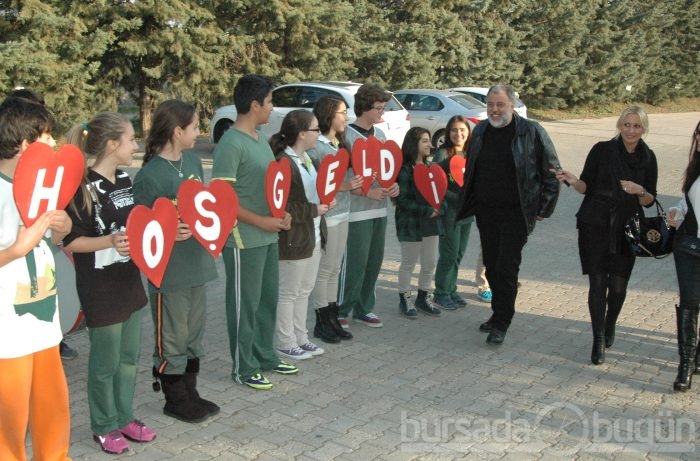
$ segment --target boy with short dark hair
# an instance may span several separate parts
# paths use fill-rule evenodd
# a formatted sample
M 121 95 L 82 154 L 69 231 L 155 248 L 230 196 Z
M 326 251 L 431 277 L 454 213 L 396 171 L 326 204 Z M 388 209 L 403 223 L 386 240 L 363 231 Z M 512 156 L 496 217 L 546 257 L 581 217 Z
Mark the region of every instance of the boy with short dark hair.
M 13 198 L 12 182 L 19 159 L 31 142 L 51 140 L 52 117 L 43 106 L 23 98 L 7 98 L 0 106 L 0 410 L 0 460 L 25 460 L 26 427 L 30 429 L 34 459 L 67 460 L 70 438 L 70 417 L 67 386 L 58 347 L 62 337 L 57 306 L 55 268 L 51 247 L 71 231 L 72 224 L 65 211 L 59 210 L 44 213 L 27 229 L 23 224 Z M 50 228 L 51 239 L 44 237 Z

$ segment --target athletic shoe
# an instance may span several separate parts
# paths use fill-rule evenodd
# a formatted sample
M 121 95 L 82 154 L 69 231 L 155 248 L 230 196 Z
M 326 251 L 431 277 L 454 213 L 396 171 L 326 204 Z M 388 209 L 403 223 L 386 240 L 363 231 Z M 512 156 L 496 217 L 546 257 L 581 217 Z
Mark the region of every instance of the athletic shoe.
M 340 317 L 338 317 L 338 322 L 344 330 L 345 329 L 349 329 L 349 323 L 346 318 Z
M 277 349 L 278 354 L 285 358 L 296 360 L 303 360 L 308 359 L 312 357 L 312 355 L 298 346 L 294 346 L 293 348 L 289 349 Z
M 489 289 L 484 289 L 486 290 L 479 289 L 478 294 L 477 296 L 480 301 L 490 303 L 492 299 L 492 291 Z
M 467 302 L 459 295 L 455 293 L 450 296 L 450 297 L 454 304 L 459 308 L 465 307 L 467 306 Z
M 289 375 L 299 373 L 299 369 L 294 365 L 283 361 L 279 361 L 281 362 L 272 370 L 278 374 Z
M 362 316 L 355 319 L 357 321 L 364 324 L 369 327 L 378 328 L 384 326 L 381 320 L 376 314 L 372 313 L 367 314 Z
M 243 383 L 256 390 L 269 390 L 274 386 L 261 374 L 256 374 Z
M 458 306 L 457 306 L 450 296 L 434 296 L 432 299 L 432 303 L 439 308 L 446 310 L 456 310 Z
M 156 437 L 156 432 L 141 421 L 136 419 L 127 425 L 118 430 L 129 440 L 140 443 L 153 441 Z
M 110 454 L 120 454 L 126 452 L 129 448 L 128 444 L 119 430 L 114 430 L 101 436 L 96 434 L 93 435 L 93 439 L 100 444 L 103 451 Z
M 66 360 L 72 360 L 78 357 L 78 353 L 74 349 L 67 345 L 67 344 L 63 339 L 59 345 L 61 359 Z
M 320 355 L 324 353 L 324 349 L 318 346 L 311 342 L 308 342 L 300 346 L 300 348 L 308 353 L 313 356 Z

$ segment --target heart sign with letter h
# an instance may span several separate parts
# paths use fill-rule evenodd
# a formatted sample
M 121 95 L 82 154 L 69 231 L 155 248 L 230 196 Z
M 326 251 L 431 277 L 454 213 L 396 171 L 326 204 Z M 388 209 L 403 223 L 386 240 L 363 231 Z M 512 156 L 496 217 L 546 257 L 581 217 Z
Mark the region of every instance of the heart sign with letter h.
M 290 189 L 291 187 L 291 166 L 287 157 L 283 157 L 278 161 L 271 161 L 266 172 L 265 183 L 265 192 L 268 205 L 272 216 L 280 219 L 284 217 Z
M 134 207 L 127 218 L 126 231 L 129 241 L 131 258 L 137 266 L 156 287 L 160 287 L 174 246 L 178 228 L 178 212 L 170 199 L 162 197 L 155 200 L 152 209 L 140 204 Z
M 47 144 L 40 142 L 34 142 L 22 153 L 17 165 L 13 181 L 13 196 L 23 222 L 28 227 L 32 225 L 40 215 L 47 211 L 65 209 L 75 194 L 85 173 L 85 164 L 83 156 L 79 148 L 70 144 L 65 144 L 56 152 Z
M 230 184 L 223 180 L 215 179 L 207 186 L 196 180 L 186 180 L 180 185 L 177 195 L 178 208 L 181 220 L 188 225 L 192 234 L 214 258 L 218 257 L 222 250 L 228 236 L 236 224 L 239 205 L 237 194 Z
M 342 148 L 334 155 L 328 155 L 322 159 L 319 168 L 316 185 L 317 190 L 321 204 L 330 205 L 340 188 L 343 182 L 349 166 L 349 154 L 346 149 Z
M 455 182 L 461 187 L 464 185 L 464 175 L 466 167 L 467 161 L 466 157 L 463 157 L 459 155 L 453 155 L 450 161 L 449 165 L 450 173 Z
M 444 171 L 439 165 L 435 164 L 428 166 L 421 164 L 417 164 L 414 169 L 413 174 L 413 178 L 417 188 L 421 194 L 425 199 L 434 209 L 439 210 L 447 190 L 447 177 Z

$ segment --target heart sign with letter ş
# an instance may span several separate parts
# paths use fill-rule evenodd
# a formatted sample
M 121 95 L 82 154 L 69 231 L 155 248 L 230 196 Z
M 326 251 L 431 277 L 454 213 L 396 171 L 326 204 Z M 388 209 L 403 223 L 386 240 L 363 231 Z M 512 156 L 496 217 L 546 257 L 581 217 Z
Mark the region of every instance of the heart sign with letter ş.
M 159 288 L 172 252 L 178 228 L 178 212 L 171 200 L 162 196 L 155 201 L 151 209 L 141 204 L 134 207 L 127 218 L 126 231 L 129 240 L 130 252 L 130 257 L 137 266 L 155 286 Z
M 218 257 L 222 250 L 228 236 L 236 224 L 239 205 L 237 194 L 230 184 L 222 180 L 215 179 L 207 186 L 196 180 L 185 180 L 178 189 L 177 198 L 178 208 L 181 220 L 188 225 L 192 234 L 214 258 Z
M 447 177 L 444 171 L 439 165 L 435 164 L 428 166 L 424 164 L 417 164 L 414 169 L 413 174 L 413 178 L 417 188 L 426 201 L 435 209 L 439 209 L 446 193 L 447 189 Z
M 346 149 L 342 148 L 334 155 L 328 155 L 322 159 L 319 168 L 316 185 L 321 204 L 328 205 L 333 201 L 343 182 L 349 166 L 349 154 Z
M 450 173 L 455 182 L 461 187 L 464 185 L 464 174 L 466 169 L 467 159 L 459 155 L 453 155 L 450 161 L 449 165 Z
M 287 157 L 283 157 L 278 161 L 271 161 L 266 172 L 265 183 L 265 192 L 268 205 L 272 216 L 280 219 L 284 217 L 287 203 L 291 186 L 291 166 Z
M 84 158 L 79 148 L 70 144 L 65 144 L 56 152 L 47 144 L 40 142 L 33 142 L 22 154 L 17 165 L 13 181 L 13 195 L 22 220 L 27 227 L 34 223 L 39 216 L 47 211 L 65 209 L 76 192 L 85 173 L 85 165 Z
M 352 167 L 356 175 L 363 176 L 364 180 L 362 189 L 365 196 L 371 187 L 372 182 L 375 178 L 382 187 L 386 188 L 392 185 L 395 181 L 401 168 L 403 158 L 400 147 L 394 141 L 390 141 L 383 143 L 373 136 L 369 136 L 366 140 L 361 138 L 357 139 L 353 145 L 351 157 Z

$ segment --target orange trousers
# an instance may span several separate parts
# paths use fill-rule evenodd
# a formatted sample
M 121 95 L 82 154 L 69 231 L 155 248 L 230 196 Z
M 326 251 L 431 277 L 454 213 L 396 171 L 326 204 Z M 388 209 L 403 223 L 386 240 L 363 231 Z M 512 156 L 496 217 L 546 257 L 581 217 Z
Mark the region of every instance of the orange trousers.
M 70 418 L 68 390 L 58 346 L 22 357 L 10 359 L 0 359 L 0 461 L 26 461 L 26 430 L 29 426 L 32 442 L 33 460 L 38 461 L 70 461 L 68 454 L 70 439 Z

